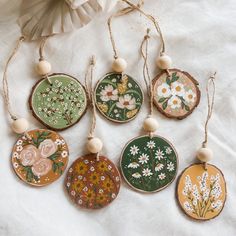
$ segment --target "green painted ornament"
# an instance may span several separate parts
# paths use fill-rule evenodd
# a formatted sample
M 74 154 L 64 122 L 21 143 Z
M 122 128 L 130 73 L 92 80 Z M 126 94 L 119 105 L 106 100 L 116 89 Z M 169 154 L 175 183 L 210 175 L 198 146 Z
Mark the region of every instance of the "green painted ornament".
M 175 149 L 171 143 L 165 139 L 159 136 L 155 136 L 151 137 L 148 135 L 135 138 L 128 142 L 123 151 L 121 155 L 120 165 L 122 174 L 127 183 L 133 188 L 141 192 L 157 192 L 165 188 L 172 183 L 176 176 L 178 167 L 178 159 L 177 154 Z
M 140 86 L 133 78 L 128 75 L 116 72 L 112 72 L 105 75 L 97 84 L 95 91 L 95 99 L 96 105 L 98 109 L 101 113 L 104 116 L 108 119 L 115 122 L 122 123 L 128 122 L 135 118 L 139 112 L 141 108 L 143 101 L 143 93 Z
M 68 128 L 72 126 L 78 122 L 84 114 L 86 110 L 87 106 L 87 95 L 85 89 L 81 83 L 76 79 L 69 75 L 61 73 L 49 75 L 42 79 L 33 87 L 31 95 L 29 99 L 29 104 L 34 116 L 42 123 L 46 126 L 54 130 L 63 130 Z

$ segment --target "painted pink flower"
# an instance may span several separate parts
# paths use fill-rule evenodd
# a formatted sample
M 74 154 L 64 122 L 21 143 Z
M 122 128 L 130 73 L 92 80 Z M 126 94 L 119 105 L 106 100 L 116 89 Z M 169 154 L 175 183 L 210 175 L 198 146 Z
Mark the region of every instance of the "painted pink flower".
M 32 166 L 40 157 L 39 151 L 38 150 L 35 146 L 31 145 L 28 145 L 24 147 L 20 154 L 19 160 L 20 159 L 22 165 L 25 166 Z
M 32 167 L 32 172 L 35 174 L 33 175 L 39 176 L 37 177 L 43 176 L 49 173 L 49 172 L 52 168 L 52 161 L 48 159 L 44 158 L 39 159 L 37 162 L 36 161 Z
M 44 141 L 40 143 L 39 148 L 39 150 L 41 157 L 46 158 L 50 156 L 56 152 L 57 150 L 57 145 L 50 139 L 45 139 Z

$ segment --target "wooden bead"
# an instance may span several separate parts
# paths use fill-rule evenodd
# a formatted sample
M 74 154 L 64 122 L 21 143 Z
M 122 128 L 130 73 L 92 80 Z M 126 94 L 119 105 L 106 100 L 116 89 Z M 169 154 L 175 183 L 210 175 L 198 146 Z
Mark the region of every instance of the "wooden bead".
M 149 118 L 146 118 L 143 124 L 143 129 L 148 132 L 154 132 L 158 129 L 159 125 L 157 120 L 151 117 L 147 117 Z
M 197 152 L 197 157 L 200 161 L 205 162 L 210 162 L 208 161 L 212 160 L 213 156 L 213 153 L 211 149 L 207 148 L 200 148 Z
M 45 75 L 50 73 L 51 71 L 51 64 L 48 62 L 44 60 L 41 61 L 40 60 L 36 66 L 36 70 L 39 75 Z
M 159 68 L 164 70 L 166 69 L 170 69 L 172 65 L 172 61 L 171 57 L 170 57 L 167 55 L 164 54 L 162 55 L 161 56 L 157 58 L 156 63 Z
M 127 67 L 127 63 L 125 59 L 121 58 L 116 58 L 118 59 L 115 59 L 112 65 L 112 69 L 116 72 L 120 73 L 124 71 Z
M 12 125 L 11 126 L 13 131 L 18 134 L 21 134 L 27 131 L 28 130 L 29 124 L 27 120 L 23 118 L 19 118 L 19 119 L 13 121 Z
M 93 138 L 89 140 L 88 140 L 87 144 L 87 148 L 89 152 L 93 153 L 97 153 L 101 151 L 103 146 L 103 145 L 102 141 L 98 138 Z

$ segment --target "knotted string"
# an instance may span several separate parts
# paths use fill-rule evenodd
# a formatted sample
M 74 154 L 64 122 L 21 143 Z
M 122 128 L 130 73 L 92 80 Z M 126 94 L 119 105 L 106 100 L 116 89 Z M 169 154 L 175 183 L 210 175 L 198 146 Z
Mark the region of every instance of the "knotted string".
M 51 36 L 46 36 L 44 37 L 43 37 L 40 43 L 39 50 L 39 61 L 41 61 L 45 60 L 44 54 L 44 50 L 47 39 Z M 48 74 L 47 74 L 42 77 L 46 78 L 49 84 L 52 85 L 52 83 L 49 77 L 48 78 Z
M 161 42 L 161 48 L 160 55 L 163 55 L 165 52 L 165 40 L 160 26 L 158 22 L 152 15 L 148 14 L 145 12 L 140 8 L 142 4 L 141 5 L 137 5 L 137 6 L 131 2 L 127 0 L 121 0 L 124 2 L 134 9 L 138 11 L 142 14 L 147 18 L 152 21 L 153 24 L 157 32 L 160 36 L 162 44 Z M 142 2 L 143 4 L 143 1 Z
M 2 79 L 3 87 L 3 96 L 6 107 L 9 114 L 12 120 L 17 120 L 17 116 L 13 113 L 11 106 L 10 99 L 9 87 L 8 83 L 8 79 L 7 74 L 10 63 L 16 54 L 19 49 L 21 45 L 21 44 L 25 39 L 22 35 L 17 41 L 16 45 L 7 61 L 5 67 L 3 75 L 3 81 Z
M 208 125 L 212 115 L 214 106 L 215 98 L 215 80 L 216 72 L 211 76 L 209 77 L 208 82 L 206 87 L 207 99 L 208 109 L 206 121 L 204 126 L 204 130 L 205 136 L 204 140 L 202 144 L 202 147 L 206 147 L 207 146 L 208 138 Z
M 116 59 L 118 58 L 118 54 L 115 41 L 114 38 L 112 30 L 112 19 L 116 17 L 123 16 L 127 14 L 128 14 L 136 9 L 139 9 L 143 3 L 145 1 L 141 0 L 140 0 L 138 4 L 137 5 L 137 6 L 133 4 L 132 5 L 134 6 L 130 6 L 122 9 L 116 12 L 109 17 L 107 22 L 109 31 L 110 39 L 112 46 L 114 55 L 114 59 Z

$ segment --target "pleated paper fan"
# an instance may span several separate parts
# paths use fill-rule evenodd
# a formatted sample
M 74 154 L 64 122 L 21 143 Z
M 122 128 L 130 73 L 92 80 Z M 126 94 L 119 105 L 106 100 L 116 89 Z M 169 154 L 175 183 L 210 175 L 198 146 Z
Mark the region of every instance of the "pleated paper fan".
M 20 16 L 18 20 L 18 24 L 20 25 L 22 33 L 28 40 L 35 40 L 45 36 L 62 33 L 69 32 L 77 28 L 80 28 L 89 23 L 98 12 L 110 10 L 115 6 L 117 0 L 23 0 L 22 3 Z

